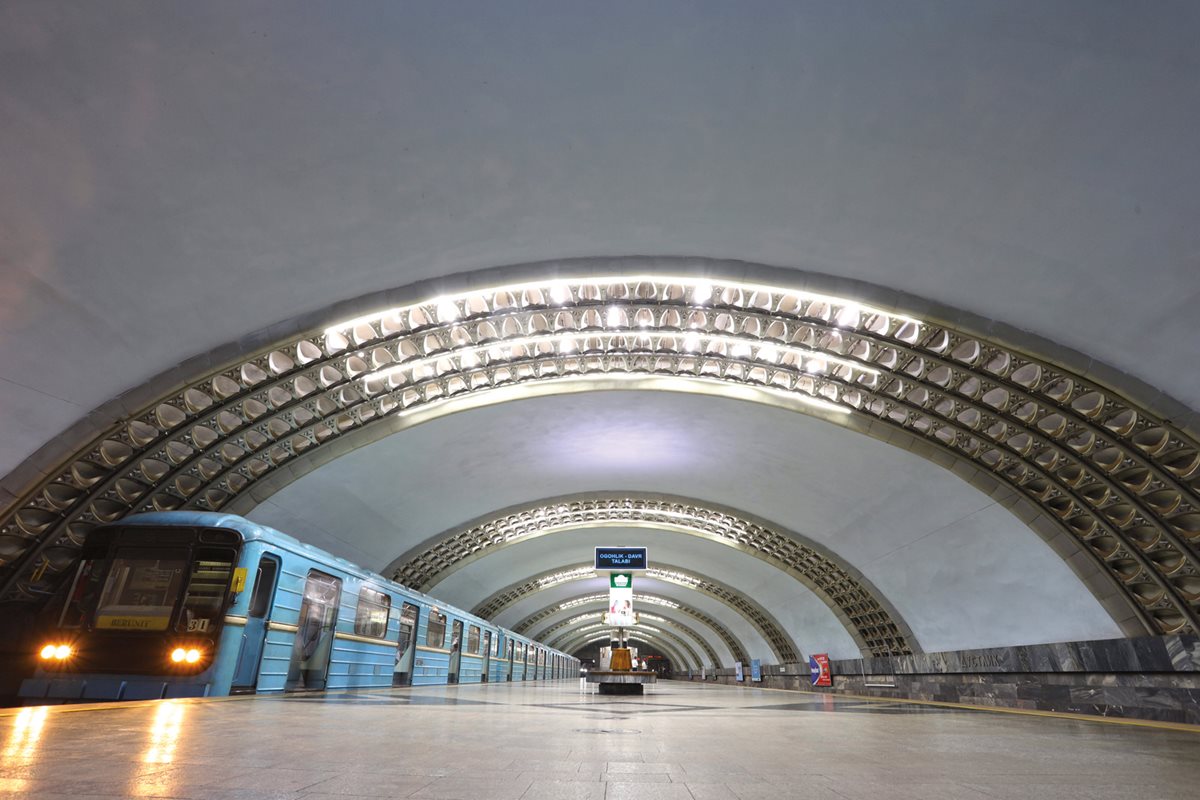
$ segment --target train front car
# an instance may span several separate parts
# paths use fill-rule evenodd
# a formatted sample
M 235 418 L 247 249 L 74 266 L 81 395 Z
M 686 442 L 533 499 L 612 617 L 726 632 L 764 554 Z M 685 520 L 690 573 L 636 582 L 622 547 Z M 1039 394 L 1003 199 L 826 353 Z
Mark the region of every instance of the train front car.
M 244 539 L 236 530 L 202 525 L 201 516 L 220 519 L 220 515 L 197 515 L 193 524 L 155 524 L 155 514 L 95 529 L 87 535 L 74 581 L 56 606 L 57 618 L 39 646 L 39 668 L 36 676 L 23 682 L 20 693 L 26 701 L 57 702 L 193 697 L 227 693 L 233 665 L 220 654 L 237 648 L 221 647 L 225 616 L 245 572 L 237 567 Z M 230 634 L 240 638 L 240 629 Z

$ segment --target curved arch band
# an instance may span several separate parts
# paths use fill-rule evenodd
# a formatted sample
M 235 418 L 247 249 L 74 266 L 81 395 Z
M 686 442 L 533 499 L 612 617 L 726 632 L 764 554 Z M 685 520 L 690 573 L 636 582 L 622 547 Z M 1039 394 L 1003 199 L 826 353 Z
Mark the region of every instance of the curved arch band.
M 680 637 L 668 631 L 658 629 L 640 628 L 635 631 L 635 635 L 652 640 L 654 644 L 662 649 L 681 665 L 698 668 L 703 663 L 693 649 Z M 566 648 L 559 645 L 575 643 L 582 638 L 597 637 L 597 632 L 593 630 L 576 629 L 562 634 L 553 642 L 547 642 L 548 646 L 568 652 Z M 687 656 L 682 655 L 686 652 Z
M 681 665 L 685 668 L 694 667 L 699 668 L 700 662 L 691 663 L 682 657 L 679 651 L 674 648 L 666 637 L 661 634 L 638 632 L 637 636 L 631 636 L 626 640 L 631 643 L 642 641 L 651 646 L 659 649 L 668 655 L 677 665 Z M 605 637 L 591 636 L 581 636 L 565 643 L 568 647 L 560 648 L 565 652 L 577 652 L 588 645 L 603 642 Z
M 783 532 L 747 513 L 689 499 L 670 496 L 604 492 L 582 496 L 557 498 L 501 512 L 440 535 L 433 544 L 424 544 L 396 560 L 383 571 L 397 581 L 424 590 L 445 579 L 452 572 L 493 551 L 533 537 L 582 528 L 643 526 L 699 536 L 753 555 L 790 575 L 814 592 L 837 616 L 865 655 L 903 655 L 921 651 L 914 635 L 892 605 L 856 570 L 825 548 L 793 532 Z
M 651 622 L 668 626 L 689 636 L 701 649 L 714 665 L 720 664 L 720 660 L 707 638 L 694 628 L 666 613 L 660 613 L 658 608 L 653 612 L 639 612 L 640 617 Z M 597 611 L 572 617 L 555 623 L 535 634 L 540 642 L 548 639 L 551 635 L 567 629 L 577 629 L 589 622 L 602 619 L 603 605 L 598 604 Z M 687 653 L 694 657 L 696 666 L 700 666 L 704 662 L 689 643 L 676 634 L 670 634 L 676 639 L 680 641 Z
M 74 446 L 61 465 L 33 481 L 0 517 L 1 600 L 43 599 L 74 560 L 81 537 L 92 526 L 137 510 L 187 508 L 232 510 L 258 502 L 262 487 L 279 486 L 333 441 L 364 443 L 420 416 L 444 413 L 491 392 L 555 390 L 559 382 L 667 381 L 674 389 L 726 392 L 807 411 L 880 438 L 917 443 L 922 454 L 946 466 L 967 465 L 967 480 L 1016 492 L 1016 512 L 1065 556 L 1086 552 L 1093 566 L 1069 562 L 1127 632 L 1194 633 L 1200 630 L 1200 444 L 1150 409 L 1076 371 L 949 325 L 860 304 L 856 300 L 743 280 L 747 265 L 722 276 L 609 274 L 504 285 L 426 299 L 291 336 L 215 370 L 205 368 L 139 405 L 140 409 Z
M 678 585 L 706 595 L 728 606 L 748 621 L 769 644 L 780 663 L 793 663 L 801 660 L 798 648 L 769 611 L 743 594 L 715 579 L 671 565 L 657 564 L 641 572 L 642 576 Z M 590 564 L 578 564 L 564 569 L 548 571 L 500 590 L 474 608 L 472 612 L 487 619 L 492 619 L 510 605 L 539 591 L 571 581 L 595 577 L 596 573 Z
M 651 594 L 634 592 L 634 598 L 636 602 L 664 607 L 687 615 L 702 623 L 716 634 L 735 659 L 748 663 L 747 652 L 743 644 L 719 621 L 699 610 L 674 600 Z M 608 594 L 591 594 L 565 600 L 547 607 L 541 611 L 527 617 L 512 627 L 517 634 L 524 634 L 534 625 L 564 610 L 589 605 L 607 605 Z M 714 663 L 719 663 L 719 659 L 702 638 L 699 640 Z M 544 636 L 546 632 L 541 632 L 538 636 Z

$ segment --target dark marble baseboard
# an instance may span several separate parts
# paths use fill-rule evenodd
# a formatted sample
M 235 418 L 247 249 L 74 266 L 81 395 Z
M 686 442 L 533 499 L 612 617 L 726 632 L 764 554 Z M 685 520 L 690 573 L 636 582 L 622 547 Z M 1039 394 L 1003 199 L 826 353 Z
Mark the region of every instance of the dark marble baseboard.
M 1152 680 L 1121 682 L 1118 675 L 1095 675 L 1061 674 L 1056 675 L 1008 673 L 1003 675 L 963 674 L 930 676 L 882 675 L 855 676 L 835 675 L 833 688 L 814 689 L 806 676 L 786 675 L 764 675 L 762 683 L 753 685 L 771 688 L 816 691 L 893 699 L 957 703 L 978 706 L 1061 712 L 1200 725 L 1200 678 L 1189 678 L 1190 686 L 1158 685 Z M 735 684 L 735 675 L 709 677 L 719 683 Z
M 1048 711 L 1193 724 L 1200 725 L 1200 637 L 1160 637 L 1047 644 L 981 650 L 932 653 L 898 657 L 837 660 L 831 663 L 834 687 L 814 690 L 884 698 L 957 703 L 979 706 Z M 764 665 L 762 687 L 812 691 L 807 664 Z M 720 668 L 707 679 L 726 684 L 737 683 L 733 668 Z
M 1069 642 L 929 653 L 904 656 L 839 660 L 832 662 L 836 673 L 890 673 L 901 674 L 1086 672 L 1107 673 L 1136 672 L 1200 672 L 1200 638 L 1193 636 L 1156 636 L 1150 637 Z

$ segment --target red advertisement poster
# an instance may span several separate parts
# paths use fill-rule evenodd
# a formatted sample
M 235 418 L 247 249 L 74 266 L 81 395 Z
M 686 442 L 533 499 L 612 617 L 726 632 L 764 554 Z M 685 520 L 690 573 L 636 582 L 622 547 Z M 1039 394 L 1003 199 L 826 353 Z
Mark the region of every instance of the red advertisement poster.
M 828 687 L 832 686 L 831 673 L 828 654 L 815 654 L 810 657 L 809 663 L 813 686 L 821 686 Z

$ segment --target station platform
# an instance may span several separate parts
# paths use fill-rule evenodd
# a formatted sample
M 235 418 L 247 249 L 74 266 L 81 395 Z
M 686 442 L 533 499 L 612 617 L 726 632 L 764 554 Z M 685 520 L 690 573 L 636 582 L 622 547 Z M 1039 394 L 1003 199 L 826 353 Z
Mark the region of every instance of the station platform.
M 1042 798 L 1194 798 L 1200 781 L 1200 727 L 1006 713 L 785 691 L 663 681 L 645 697 L 612 697 L 593 694 L 574 680 L 543 684 L 508 683 L 305 695 L 157 701 L 81 706 L 33 707 L 0 711 L 0 799 L 50 800 L 140 797 L 191 800 L 319 800 L 360 797 L 444 800 L 573 798 L 579 800 L 750 800 L 760 798 L 979 800 Z

